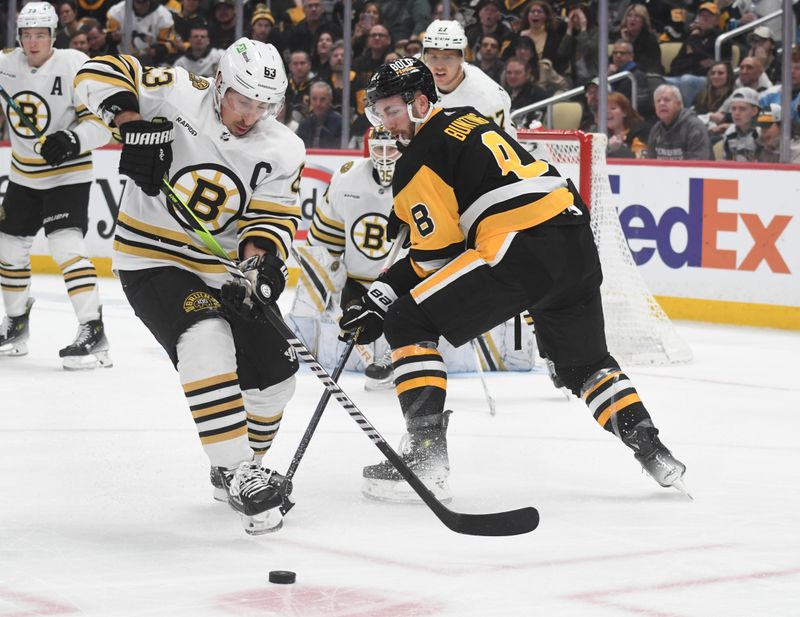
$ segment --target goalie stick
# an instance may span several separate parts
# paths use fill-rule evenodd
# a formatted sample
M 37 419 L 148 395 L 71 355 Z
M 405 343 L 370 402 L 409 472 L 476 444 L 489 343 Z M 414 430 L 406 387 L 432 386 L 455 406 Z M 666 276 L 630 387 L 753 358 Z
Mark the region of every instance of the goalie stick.
M 285 339 L 303 361 L 307 363 L 314 373 L 400 474 L 444 525 L 455 532 L 468 535 L 489 536 L 507 536 L 525 534 L 537 528 L 539 521 L 539 512 L 531 506 L 509 511 L 479 514 L 461 513 L 451 510 L 441 503 L 378 432 L 358 408 L 318 362 L 283 320 L 275 305 L 264 307 L 263 314 L 268 321 Z M 243 280 L 247 286 L 251 284 L 194 213 L 175 192 L 165 177 L 161 185 L 162 193 L 184 216 L 186 222 L 209 249 L 235 278 Z

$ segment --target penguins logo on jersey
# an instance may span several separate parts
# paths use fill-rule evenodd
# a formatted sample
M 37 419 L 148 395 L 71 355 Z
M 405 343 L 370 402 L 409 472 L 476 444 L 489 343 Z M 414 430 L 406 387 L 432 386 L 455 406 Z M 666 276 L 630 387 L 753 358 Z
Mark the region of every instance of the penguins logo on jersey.
M 245 206 L 242 198 L 247 195 L 244 185 L 232 171 L 221 165 L 206 163 L 207 164 L 184 167 L 172 176 L 171 183 L 175 190 L 185 203 L 213 234 L 220 233 L 241 216 Z M 183 221 L 182 215 L 176 212 L 168 200 L 167 202 L 172 214 L 178 221 Z
M 23 113 L 39 131 L 41 134 L 45 134 L 50 122 L 50 110 L 46 100 L 36 93 L 31 91 L 22 91 L 15 95 L 13 98 Z M 6 111 L 11 129 L 20 137 L 26 139 L 37 138 L 14 108 L 8 105 Z
M 388 253 L 388 244 L 386 241 L 386 227 L 388 222 L 388 218 L 382 214 L 376 213 L 367 213 L 358 218 L 353 224 L 350 231 L 351 239 L 354 245 L 363 255 L 372 260 L 381 260 L 385 258 Z

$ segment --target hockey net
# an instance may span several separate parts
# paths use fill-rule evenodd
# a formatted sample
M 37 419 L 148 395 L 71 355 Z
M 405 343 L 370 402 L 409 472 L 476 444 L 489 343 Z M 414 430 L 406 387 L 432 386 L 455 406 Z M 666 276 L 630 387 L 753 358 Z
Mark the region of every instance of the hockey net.
M 618 213 L 611 201 L 611 193 L 606 162 L 606 136 L 599 134 L 590 134 L 577 131 L 542 130 L 532 131 L 519 131 L 518 140 L 538 159 L 543 159 L 554 165 L 562 175 L 571 177 L 591 211 L 591 225 L 601 260 L 604 278 L 601 289 L 607 341 L 610 353 L 623 365 L 663 365 L 689 362 L 692 358 L 691 350 L 678 334 L 674 326 L 647 287 L 633 259 L 619 221 Z

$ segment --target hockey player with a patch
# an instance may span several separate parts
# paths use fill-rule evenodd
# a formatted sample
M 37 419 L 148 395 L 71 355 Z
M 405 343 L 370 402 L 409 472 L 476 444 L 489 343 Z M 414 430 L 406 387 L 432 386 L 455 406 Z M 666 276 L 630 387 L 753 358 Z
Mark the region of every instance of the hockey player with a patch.
M 150 64 L 160 63 L 169 56 L 176 53 L 174 22 L 171 12 L 155 0 L 144 0 L 145 10 L 139 10 L 143 3 L 139 2 L 133 3 L 132 43 L 136 56 Z M 122 0 L 110 8 L 106 16 L 107 31 L 118 44 L 121 40 L 126 14 L 126 1 Z

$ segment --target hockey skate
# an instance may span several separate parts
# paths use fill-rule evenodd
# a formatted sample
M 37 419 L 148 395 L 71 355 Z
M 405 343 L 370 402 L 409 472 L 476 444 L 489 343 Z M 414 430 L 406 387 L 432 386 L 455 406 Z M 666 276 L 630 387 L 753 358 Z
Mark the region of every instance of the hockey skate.
M 547 373 L 554 387 L 562 392 L 567 400 L 570 400 L 570 391 L 566 387 L 560 377 L 556 373 L 554 364 L 548 357 L 543 357 Z
M 20 356 L 28 354 L 27 342 L 29 337 L 29 317 L 31 308 L 35 301 L 33 298 L 28 298 L 26 305 L 25 314 L 15 317 L 5 316 L 0 327 L 0 356 Z
M 444 411 L 441 427 L 432 427 L 405 434 L 400 444 L 399 453 L 404 461 L 442 503 L 448 503 L 453 499 L 448 480 L 450 470 L 447 448 L 446 433 L 451 411 Z M 363 476 L 362 494 L 368 498 L 396 503 L 419 503 L 420 499 L 417 494 L 388 460 L 377 464 L 364 467 Z
M 80 324 L 74 342 L 59 351 L 59 355 L 62 359 L 63 368 L 70 370 L 94 369 L 99 366 L 105 368 L 112 367 L 113 363 L 108 353 L 109 344 L 104 332 L 104 325 L 102 319 L 102 306 L 99 319 Z
M 645 471 L 660 485 L 667 488 L 672 487 L 691 498 L 682 479 L 686 469 L 685 465 L 674 457 L 670 451 L 658 438 L 658 430 L 647 420 L 640 423 L 623 438 L 624 443 L 634 450 L 636 460 L 640 463 Z
M 385 353 L 378 359 L 366 367 L 365 372 L 365 390 L 370 391 L 383 390 L 392 388 L 394 384 L 393 379 L 393 371 L 391 353 L 391 349 L 387 349 Z
M 235 469 L 212 468 L 211 479 L 214 490 L 214 498 L 217 499 L 223 495 L 217 488 L 221 488 L 226 494 L 228 504 L 239 513 L 244 530 L 251 535 L 259 535 L 276 531 L 282 527 L 283 519 L 279 507 L 284 500 L 280 490 L 284 477 L 251 461 L 244 461 Z

